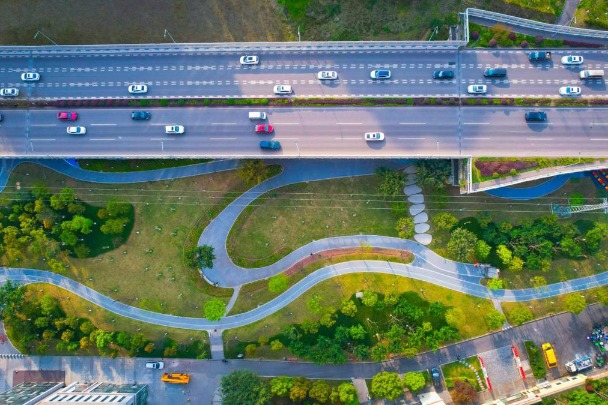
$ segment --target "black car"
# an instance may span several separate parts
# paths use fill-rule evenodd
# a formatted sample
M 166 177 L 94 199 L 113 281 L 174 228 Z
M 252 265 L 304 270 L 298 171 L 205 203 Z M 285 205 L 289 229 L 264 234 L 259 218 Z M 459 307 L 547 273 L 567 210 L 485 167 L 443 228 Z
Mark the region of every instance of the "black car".
M 433 384 L 436 388 L 440 388 L 441 386 L 441 382 L 440 373 L 438 368 L 432 368 L 431 371 L 431 375 L 433 383 Z
M 445 80 L 454 78 L 454 72 L 452 71 L 446 71 L 440 70 L 442 71 L 435 71 L 433 74 L 433 78 L 442 80 L 445 79 Z
M 525 120 L 528 122 L 543 122 L 547 121 L 547 116 L 545 112 L 539 111 L 534 111 L 530 112 L 525 113 Z
M 151 118 L 151 114 L 150 112 L 142 111 L 134 111 L 133 113 L 132 111 L 131 118 L 134 120 L 147 120 Z
M 489 68 L 484 71 L 484 76 L 487 77 L 503 77 L 507 75 L 507 69 L 503 68 Z

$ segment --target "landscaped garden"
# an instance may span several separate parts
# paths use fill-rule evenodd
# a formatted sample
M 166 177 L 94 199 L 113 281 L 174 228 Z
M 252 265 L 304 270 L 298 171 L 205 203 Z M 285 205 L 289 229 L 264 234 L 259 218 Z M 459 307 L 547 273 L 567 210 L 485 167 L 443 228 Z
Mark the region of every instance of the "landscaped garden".
M 209 159 L 151 159 L 129 160 L 119 159 L 121 160 L 97 159 L 78 159 L 78 165 L 84 169 L 93 171 L 108 172 L 125 172 L 144 171 L 170 168 L 209 162 Z

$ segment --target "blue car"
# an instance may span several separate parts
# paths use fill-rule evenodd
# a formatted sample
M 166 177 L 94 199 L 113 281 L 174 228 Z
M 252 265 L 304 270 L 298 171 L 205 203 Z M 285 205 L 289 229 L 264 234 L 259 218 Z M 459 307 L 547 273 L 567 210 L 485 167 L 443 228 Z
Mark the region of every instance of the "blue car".
M 282 149 L 279 141 L 260 141 L 260 143 L 259 144 L 261 149 L 276 150 Z
M 134 120 L 147 120 L 151 118 L 151 114 L 150 112 L 142 111 L 134 111 L 133 113 L 132 111 L 131 118 Z

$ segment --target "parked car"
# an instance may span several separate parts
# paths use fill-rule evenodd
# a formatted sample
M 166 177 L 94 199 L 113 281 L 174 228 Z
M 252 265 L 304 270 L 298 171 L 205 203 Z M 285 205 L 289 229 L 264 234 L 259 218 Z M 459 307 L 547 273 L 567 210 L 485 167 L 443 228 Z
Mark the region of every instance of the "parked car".
M 57 115 L 57 119 L 60 120 L 68 120 L 72 121 L 77 120 L 78 116 L 79 115 L 75 112 L 58 112 Z
M 82 126 L 69 126 L 71 127 L 67 127 L 67 133 L 69 134 L 78 135 L 82 135 L 86 134 L 86 127 Z
M 507 75 L 507 69 L 505 68 L 489 68 L 484 71 L 484 76 L 487 77 L 503 77 Z
M 249 112 L 248 115 L 249 119 L 252 120 L 264 120 L 267 118 L 267 114 L 264 112 Z
M 373 70 L 372 72 L 371 70 L 370 77 L 373 79 L 390 79 L 391 77 L 391 71 L 389 70 Z
M 151 118 L 151 114 L 150 112 L 142 111 L 135 111 L 131 113 L 131 118 L 134 120 L 147 120 Z
M 292 94 L 293 92 L 291 85 L 276 85 L 273 90 L 276 95 L 283 95 Z
M 438 368 L 432 368 L 431 371 L 431 375 L 433 384 L 436 388 L 440 388 L 441 386 L 441 380 L 440 373 Z
M 164 362 L 160 361 L 149 361 L 147 362 L 146 363 L 146 368 L 151 369 L 159 369 L 159 370 L 164 368 Z
M 561 87 L 559 90 L 559 94 L 563 96 L 580 96 L 581 94 L 581 89 L 580 87 L 572 86 L 564 86 L 566 87 Z
M 441 70 L 439 71 L 434 71 L 433 76 L 434 79 L 445 80 L 453 79 L 454 77 L 454 71 L 447 71 Z
M 185 127 L 180 125 L 173 125 L 169 126 L 165 126 L 165 130 L 166 134 L 183 134 L 185 131 Z
M 134 94 L 142 94 L 147 93 L 148 89 L 147 85 L 141 84 L 139 85 L 130 85 L 128 88 L 129 93 Z
M 547 115 L 545 112 L 539 111 L 530 111 L 532 112 L 527 112 L 525 115 L 525 120 L 528 122 L 543 122 L 547 121 Z
M 260 141 L 259 145 L 261 149 L 276 150 L 282 149 L 279 141 Z
M 251 65 L 258 64 L 259 62 L 259 58 L 258 56 L 250 55 L 245 55 L 247 56 L 242 56 L 240 59 L 240 63 L 243 65 Z
M 338 78 L 338 75 L 336 71 L 320 71 L 317 75 L 318 79 L 321 80 L 333 80 Z
M 262 125 L 255 125 L 255 131 L 256 133 L 267 134 L 271 133 L 275 130 L 274 129 L 272 125 L 264 124 L 260 124 Z
M 0 89 L 0 96 L 13 97 L 15 97 L 19 95 L 19 89 L 15 88 L 4 88 Z
M 487 86 L 485 85 L 469 85 L 467 89 L 468 93 L 471 94 L 485 94 L 487 91 Z
M 384 133 L 380 132 L 367 132 L 369 133 L 365 133 L 364 137 L 366 141 L 383 141 L 384 139 Z
M 40 74 L 35 72 L 26 72 L 21 74 L 21 80 L 24 81 L 39 81 L 40 79 Z
M 570 55 L 566 56 L 561 57 L 561 63 L 565 65 L 578 65 L 583 63 L 584 59 L 582 56 L 579 56 Z

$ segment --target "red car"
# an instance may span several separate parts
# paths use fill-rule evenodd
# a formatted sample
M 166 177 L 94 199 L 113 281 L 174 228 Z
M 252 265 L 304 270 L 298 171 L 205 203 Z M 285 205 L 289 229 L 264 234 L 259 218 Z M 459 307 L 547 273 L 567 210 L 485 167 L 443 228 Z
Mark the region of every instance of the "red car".
M 272 133 L 274 130 L 273 126 L 266 124 L 262 124 L 260 125 L 256 125 L 255 128 L 255 132 L 258 133 L 263 133 L 267 134 L 268 133 Z
M 78 116 L 76 112 L 61 112 L 57 113 L 57 119 L 62 120 L 69 120 L 74 121 L 72 120 L 77 120 Z

